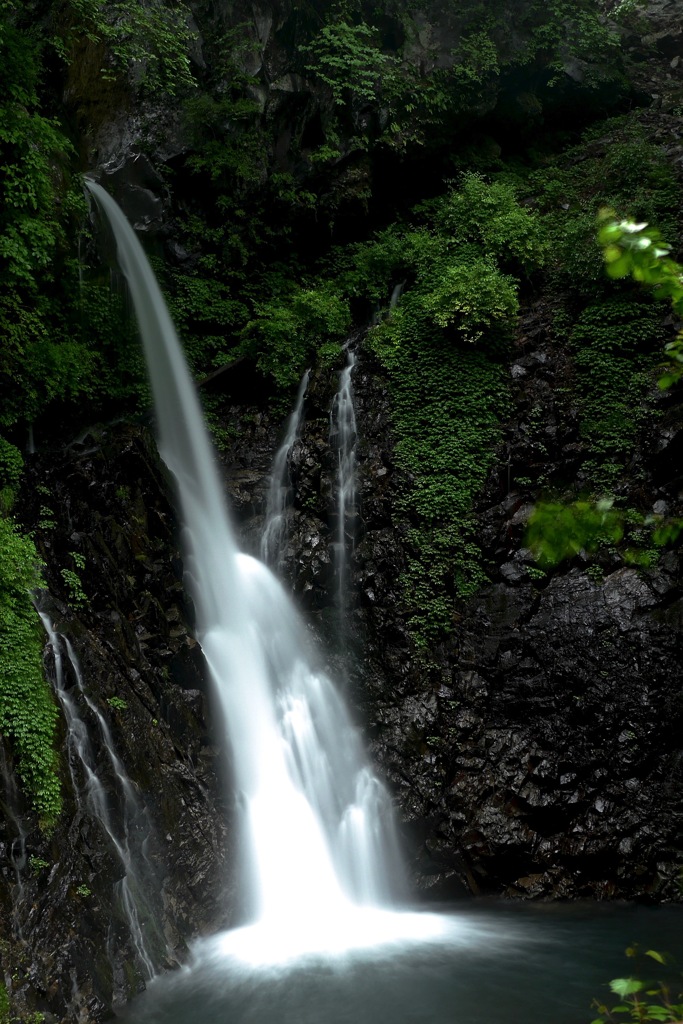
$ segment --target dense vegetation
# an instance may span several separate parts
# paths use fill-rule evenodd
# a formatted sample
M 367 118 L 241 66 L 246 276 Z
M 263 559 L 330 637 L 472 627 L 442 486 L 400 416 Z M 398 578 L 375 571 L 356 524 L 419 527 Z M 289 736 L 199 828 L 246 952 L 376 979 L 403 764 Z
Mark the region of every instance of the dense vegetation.
M 311 83 L 304 106 L 263 107 L 262 55 L 248 23 L 213 28 L 204 41 L 204 60 L 196 59 L 193 23 L 185 4 L 120 0 L 2 0 L 0 8 L 0 325 L 0 501 L 6 518 L 17 505 L 28 428 L 58 421 L 65 432 L 147 402 L 147 388 L 124 297 L 111 287 L 94 245 L 79 173 L 83 110 L 57 98 L 65 92 L 94 91 L 101 106 L 136 103 L 148 121 L 151 151 L 161 129 L 151 113 L 165 103 L 182 126 L 187 146 L 163 171 L 174 224 L 173 251 L 158 246 L 153 258 L 198 378 L 244 355 L 273 380 L 283 409 L 311 359 L 333 361 L 351 325 L 377 320 L 366 341 L 389 379 L 397 460 L 413 480 L 399 510 L 409 526 L 404 595 L 414 641 L 424 649 L 447 632 L 456 606 L 488 578 L 476 537 L 475 503 L 491 467 L 509 406 L 506 363 L 521 307 L 543 289 L 552 296 L 554 337 L 572 355 L 572 400 L 580 405 L 582 438 L 588 450 L 582 484 L 591 495 L 627 493 L 629 456 L 645 421 L 653 415 L 654 374 L 664 336 L 658 304 L 632 285 L 606 281 L 593 226 L 603 204 L 660 225 L 668 238 L 676 239 L 677 181 L 663 152 L 633 117 L 607 117 L 626 90 L 616 34 L 591 0 L 530 0 L 512 9 L 504 0 L 472 0 L 458 5 L 454 49 L 447 62 L 418 37 L 412 15 L 423 3 L 377 5 L 359 0 L 297 8 L 287 25 L 288 64 L 279 71 Z M 25 590 L 36 583 L 33 548 L 5 518 L 2 575 L 14 683 L 0 694 L 0 714 L 37 807 L 47 819 L 58 810 L 50 749 L 54 715 L 36 670 L 39 642 Z M 529 477 L 530 494 L 566 500 L 567 481 Z M 40 740 L 26 732 L 13 695 L 28 694 Z M 561 135 L 543 125 L 548 115 L 567 123 Z M 569 65 L 581 67 L 581 86 L 566 72 Z M 286 121 L 287 153 L 277 149 Z
M 46 827 L 53 825 L 61 808 L 60 785 L 56 769 L 56 757 L 53 748 L 57 711 L 43 676 L 41 630 L 31 602 L 30 594 L 40 583 L 38 555 L 30 538 L 21 536 L 7 519 L 0 518 L 0 732 L 9 738 L 18 758 L 18 772 Z

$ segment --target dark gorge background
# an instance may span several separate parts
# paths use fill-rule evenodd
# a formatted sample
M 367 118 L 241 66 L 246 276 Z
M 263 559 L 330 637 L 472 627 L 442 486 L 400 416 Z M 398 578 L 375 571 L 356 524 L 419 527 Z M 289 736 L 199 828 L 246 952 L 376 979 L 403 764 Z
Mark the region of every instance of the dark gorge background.
M 683 408 L 680 387 L 657 389 L 663 347 L 677 329 L 669 307 L 635 284 L 607 280 L 594 234 L 601 206 L 656 224 L 680 258 L 683 153 L 683 26 L 675 1 L 501 0 L 274 3 L 70 0 L 18 3 L 0 4 L 0 517 L 1 960 L 0 1020 L 100 1022 L 144 985 L 112 887 L 122 872 L 105 834 L 74 796 L 64 720 L 47 688 L 56 668 L 29 591 L 78 655 L 86 691 L 108 721 L 116 748 L 154 824 L 146 855 L 155 876 L 156 966 L 182 962 L 189 940 L 234 922 L 239 904 L 229 801 L 183 574 L 171 485 L 156 452 L 139 341 L 105 227 L 86 205 L 81 175 L 90 173 L 113 194 L 144 239 L 199 384 L 243 546 L 258 555 L 272 461 L 304 370 L 312 368 L 301 433 L 290 454 L 291 496 L 284 574 L 331 669 L 342 681 L 377 765 L 395 796 L 412 884 L 428 901 L 471 895 L 556 899 L 679 901 L 683 858 L 680 550 L 653 546 L 643 516 L 682 516 Z M 333 554 L 335 466 L 328 421 L 349 337 L 356 346 L 358 508 L 347 524 L 354 546 L 342 627 Z M 608 496 L 623 513 L 626 535 L 551 568 L 535 561 L 524 532 L 536 502 Z M 116 778 L 91 720 L 98 770 L 118 815 Z

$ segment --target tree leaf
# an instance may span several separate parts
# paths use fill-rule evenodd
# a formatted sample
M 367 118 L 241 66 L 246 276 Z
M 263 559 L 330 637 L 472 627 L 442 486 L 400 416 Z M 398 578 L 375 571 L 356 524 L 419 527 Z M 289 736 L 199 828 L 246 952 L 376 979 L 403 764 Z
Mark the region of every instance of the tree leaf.
M 644 987 L 644 983 L 634 978 L 618 978 L 610 981 L 610 989 L 622 998 L 628 995 L 641 991 Z

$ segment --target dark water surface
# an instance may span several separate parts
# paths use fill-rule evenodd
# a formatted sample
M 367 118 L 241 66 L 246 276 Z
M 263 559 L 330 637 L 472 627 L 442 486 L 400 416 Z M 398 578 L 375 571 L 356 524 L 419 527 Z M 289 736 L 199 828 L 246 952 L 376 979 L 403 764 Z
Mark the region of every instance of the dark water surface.
M 442 931 L 438 939 L 400 942 L 333 956 L 309 955 L 279 966 L 250 966 L 228 952 L 222 936 L 197 944 L 193 966 L 158 978 L 132 1005 L 126 1024 L 400 1024 L 588 1024 L 596 1015 L 590 1004 L 594 997 L 609 999 L 608 981 L 634 972 L 635 964 L 624 956 L 626 946 L 636 941 L 643 951 L 652 948 L 673 954 L 683 971 L 683 906 L 650 908 L 619 904 L 464 905 L 436 918 Z M 662 979 L 668 970 L 645 956 L 640 961 L 647 978 Z M 669 981 L 681 977 L 668 971 Z

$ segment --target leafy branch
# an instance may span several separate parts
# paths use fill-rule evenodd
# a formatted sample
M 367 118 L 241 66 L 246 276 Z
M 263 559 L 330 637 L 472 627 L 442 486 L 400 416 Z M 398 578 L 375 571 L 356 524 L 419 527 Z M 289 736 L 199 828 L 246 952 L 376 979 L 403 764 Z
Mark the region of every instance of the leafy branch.
M 683 319 L 683 267 L 670 257 L 671 246 L 663 240 L 659 231 L 646 223 L 639 223 L 629 220 L 617 220 L 613 210 L 606 209 L 601 212 L 598 239 L 603 251 L 607 274 L 614 279 L 630 277 L 636 281 L 652 287 L 656 298 L 670 300 L 674 312 L 679 319 Z M 683 376 L 683 329 L 680 329 L 674 339 L 665 345 L 665 357 L 669 365 L 659 381 L 659 388 L 668 389 Z
M 649 981 L 633 975 L 614 979 L 609 984 L 611 992 L 619 998 L 620 1002 L 610 1008 L 601 1000 L 594 1000 L 593 1004 L 600 1015 L 590 1024 L 613 1024 L 618 1020 L 629 1020 L 639 1024 L 662 1021 L 672 1024 L 681 1024 L 683 1017 L 683 1002 L 674 1002 L 670 988 L 666 983 Z M 643 954 L 661 965 L 667 964 L 667 957 L 655 950 L 649 949 Z M 638 956 L 638 949 L 635 945 L 626 949 L 626 956 L 633 958 Z

